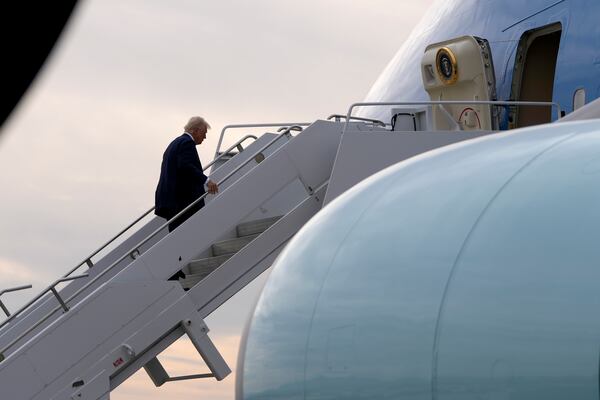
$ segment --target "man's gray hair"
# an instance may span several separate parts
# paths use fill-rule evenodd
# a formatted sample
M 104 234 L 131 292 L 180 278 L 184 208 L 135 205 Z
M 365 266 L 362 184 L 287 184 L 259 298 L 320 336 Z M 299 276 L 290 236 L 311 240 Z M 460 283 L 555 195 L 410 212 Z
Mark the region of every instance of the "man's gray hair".
M 197 129 L 202 127 L 206 127 L 207 130 L 211 128 L 211 127 L 202 117 L 198 116 L 193 116 L 195 117 L 191 117 L 187 124 L 184 126 L 185 131 L 189 132 Z

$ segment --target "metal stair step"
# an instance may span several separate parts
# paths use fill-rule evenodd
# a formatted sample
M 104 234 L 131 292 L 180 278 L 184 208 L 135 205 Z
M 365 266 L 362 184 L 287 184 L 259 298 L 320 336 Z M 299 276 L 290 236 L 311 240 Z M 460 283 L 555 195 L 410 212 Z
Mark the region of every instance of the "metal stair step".
M 267 229 L 281 218 L 281 216 L 276 216 L 278 217 L 274 217 L 251 221 L 240 224 L 237 227 L 237 235 L 240 237 L 250 235 L 260 234 Z
M 191 275 L 195 274 L 210 273 L 219 266 L 230 258 L 234 254 L 232 253 L 219 256 L 200 259 L 191 261 L 188 265 L 189 270 Z
M 240 250 L 258 236 L 258 234 L 255 234 L 227 240 L 221 241 L 213 244 L 212 247 L 213 256 L 220 256 L 235 253 Z
M 185 278 L 180 278 L 179 281 L 183 288 L 188 289 L 194 286 L 231 257 L 234 253 L 201 259 L 192 261 L 188 266 L 190 272 L 187 274 Z
M 282 216 L 278 216 L 242 223 L 237 226 L 236 233 L 240 237 L 217 242 L 212 245 L 212 249 L 213 257 L 205 258 L 191 261 L 188 265 L 189 271 L 185 278 L 178 279 L 183 288 L 188 289 L 194 286 L 245 246 L 257 237 L 257 236 L 279 220 Z
M 202 273 L 198 274 L 190 274 L 185 276 L 187 277 L 183 278 L 179 278 L 179 282 L 184 289 L 188 289 L 192 287 L 206 277 L 210 273 Z

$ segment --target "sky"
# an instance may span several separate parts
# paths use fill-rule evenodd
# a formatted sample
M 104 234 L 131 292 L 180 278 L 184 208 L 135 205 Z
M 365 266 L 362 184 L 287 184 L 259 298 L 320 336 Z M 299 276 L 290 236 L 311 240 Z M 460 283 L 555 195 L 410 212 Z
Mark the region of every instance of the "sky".
M 59 42 L 33 84 L 2 129 L 0 137 L 0 187 L 5 188 L 0 195 L 0 289 L 30 283 L 35 287 L 29 291 L 4 295 L 2 299 L 12 311 L 79 262 L 152 205 L 163 151 L 192 115 L 204 116 L 212 126 L 206 141 L 197 149 L 203 162 L 211 161 L 222 126 L 237 123 L 312 121 L 336 113 L 345 114 L 350 104 L 361 101 L 433 0 L 256 0 L 252 1 L 156 0 L 81 0 Z M 142 370 L 112 393 L 110 399 L 129 400 L 146 398 L 183 399 L 233 399 L 235 373 L 221 382 L 210 380 L 169 383 L 156 389 Z M 242 328 L 266 278 L 266 273 L 207 319 L 211 337 L 234 371 Z M 202 373 L 206 368 L 187 340 L 180 340 L 160 356 L 171 375 Z M 249 131 L 238 131 L 227 138 L 224 145 L 231 144 Z

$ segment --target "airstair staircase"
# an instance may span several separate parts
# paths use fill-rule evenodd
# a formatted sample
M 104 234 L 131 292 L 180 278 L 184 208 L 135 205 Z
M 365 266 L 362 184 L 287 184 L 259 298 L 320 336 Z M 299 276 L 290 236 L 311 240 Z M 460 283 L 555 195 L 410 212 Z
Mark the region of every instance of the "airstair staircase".
M 294 125 L 277 134 L 265 134 L 210 174 L 210 178 L 219 183 L 220 193 L 213 198 L 207 197 L 205 206 L 171 233 L 167 231 L 167 222 L 159 218 L 153 219 L 96 262 L 91 262 L 93 254 L 22 308 L 0 324 L 0 398 L 14 400 L 109 399 L 110 392 L 143 367 L 156 385 L 175 380 L 211 377 L 221 380 L 231 371 L 210 339 L 203 319 L 268 268 L 288 241 L 322 206 L 343 129 L 343 123 L 318 120 L 294 136 L 291 132 L 302 129 Z M 170 377 L 156 357 L 182 335 L 187 335 L 211 372 L 185 377 Z M 184 279 L 173 281 L 167 279 L 181 269 L 186 275 Z M 85 273 L 75 274 L 86 267 Z

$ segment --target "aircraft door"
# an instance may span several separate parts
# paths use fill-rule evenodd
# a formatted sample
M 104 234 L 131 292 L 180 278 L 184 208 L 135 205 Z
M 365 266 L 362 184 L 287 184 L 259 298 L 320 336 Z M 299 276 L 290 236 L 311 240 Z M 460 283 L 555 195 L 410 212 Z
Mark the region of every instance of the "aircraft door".
M 464 36 L 430 45 L 426 48 L 421 64 L 421 69 L 424 87 L 432 101 L 446 100 L 466 101 L 473 100 L 477 101 L 496 100 L 496 83 L 491 51 L 487 40 L 472 36 Z M 495 108 L 488 105 L 433 105 L 433 126 L 435 130 L 493 130 L 498 129 L 498 120 Z
M 562 23 L 556 23 L 524 32 L 519 42 L 515 59 L 511 92 L 511 98 L 520 101 L 535 101 L 552 102 L 556 66 L 562 30 Z M 552 122 L 552 109 L 548 107 L 521 106 L 511 109 L 510 128 L 522 127 Z

